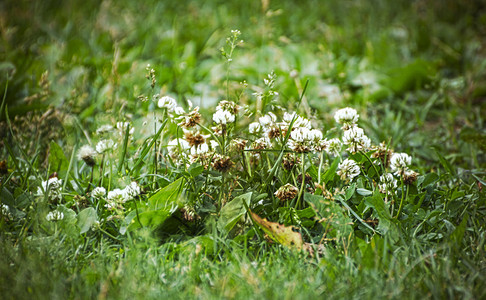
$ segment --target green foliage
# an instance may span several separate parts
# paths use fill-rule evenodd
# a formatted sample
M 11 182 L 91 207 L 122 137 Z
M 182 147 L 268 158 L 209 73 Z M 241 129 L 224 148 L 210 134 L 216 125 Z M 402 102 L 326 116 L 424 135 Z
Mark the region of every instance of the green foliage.
M 288 1 L 227 2 L 186 0 L 182 1 L 111 2 L 47 1 L 36 3 L 8 0 L 1 3 L 0 89 L 0 291 L 5 299 L 30 298 L 299 298 L 484 298 L 486 207 L 485 113 L 484 8 L 476 1 L 434 0 L 411 4 L 407 1 Z M 336 110 L 353 106 L 359 115 L 359 121 L 335 123 Z M 347 134 L 358 125 L 369 138 L 351 143 Z M 329 149 L 333 138 L 345 143 L 336 149 Z M 164 96 L 172 97 L 173 103 L 158 102 Z M 310 138 L 309 128 L 320 130 L 322 137 L 314 132 Z M 406 153 L 400 166 L 396 155 Z

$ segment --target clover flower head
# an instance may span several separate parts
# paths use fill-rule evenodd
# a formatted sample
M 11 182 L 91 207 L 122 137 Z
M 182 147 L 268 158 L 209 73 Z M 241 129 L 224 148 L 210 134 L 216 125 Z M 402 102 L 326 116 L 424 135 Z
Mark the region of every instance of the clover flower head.
M 49 199 L 52 201 L 58 201 L 62 199 L 62 193 L 61 195 L 62 185 L 62 179 L 58 179 L 57 177 L 53 177 L 41 183 L 41 187 L 38 187 L 37 195 L 44 195 L 48 194 Z
M 97 199 L 104 197 L 106 194 L 106 189 L 103 187 L 95 187 L 91 193 L 91 195 L 95 198 L 99 198 Z
M 347 107 L 337 111 L 334 116 L 336 122 L 343 125 L 343 129 L 346 130 L 355 126 L 358 121 L 359 115 L 358 115 L 356 110 L 352 108 L 348 107 Z
M 347 180 L 351 181 L 357 176 L 360 174 L 360 169 L 359 167 L 354 160 L 350 159 L 345 159 L 345 160 L 341 162 L 338 166 L 339 170 L 337 172 L 338 176 L 339 174 L 342 180 Z
M 110 203 L 121 203 L 125 202 L 127 198 L 125 190 L 122 190 L 118 188 L 108 192 L 106 199 L 107 202 Z
M 348 129 L 349 130 L 344 131 L 343 138 L 343 143 L 349 146 L 348 151 L 355 153 L 359 151 L 360 150 L 364 150 L 369 148 L 371 144 L 371 142 L 369 138 L 365 135 L 363 129 L 360 128 L 356 126 Z
M 259 122 L 254 122 L 249 124 L 249 132 L 252 134 L 256 134 L 260 132 L 261 128 L 261 126 Z
M 96 130 L 96 134 L 98 135 L 102 135 L 112 131 L 114 129 L 112 125 L 111 125 L 106 124 L 101 126 Z
M 129 132 L 128 133 L 129 135 L 133 135 L 134 131 L 134 127 L 131 126 L 130 122 L 117 122 L 116 124 L 116 128 L 118 132 L 118 133 L 122 138 L 125 134 L 128 126 L 130 126 Z
M 405 153 L 393 153 L 390 160 L 390 167 L 392 172 L 395 172 L 395 174 L 400 174 L 407 170 L 411 163 L 412 157 Z
M 203 143 L 203 144 L 192 146 L 190 149 L 190 154 L 194 156 L 196 156 L 200 155 L 205 154 L 208 152 L 209 152 L 209 147 L 207 143 Z
M 124 202 L 128 201 L 136 197 L 141 194 L 141 189 L 137 182 L 132 182 L 124 188 L 123 192 L 125 197 Z
M 217 124 L 221 124 L 225 125 L 227 124 L 235 121 L 235 115 L 230 112 L 231 111 L 223 110 L 217 110 L 213 115 L 213 121 Z
M 269 113 L 259 118 L 259 124 L 264 128 L 266 128 L 272 124 L 276 121 L 276 115 L 271 112 L 269 112 Z
M 339 139 L 335 138 L 328 140 L 326 140 L 326 146 L 325 151 L 330 155 L 337 156 L 340 152 L 342 147 L 342 143 Z
M 9 206 L 4 204 L 2 204 L 0 205 L 1 215 L 3 216 L 8 218 L 8 219 L 12 218 L 12 214 L 11 214 Z
M 117 145 L 113 140 L 109 139 L 105 139 L 100 141 L 99 141 L 96 146 L 96 151 L 101 154 L 102 154 L 110 150 L 116 149 Z
M 80 149 L 77 156 L 79 160 L 83 160 L 87 165 L 91 167 L 95 165 L 96 164 L 95 159 L 95 157 L 97 153 L 92 147 L 88 145 L 85 145 L 80 148 Z
M 64 219 L 64 214 L 61 212 L 57 210 L 49 212 L 46 216 L 46 220 L 49 221 L 59 221 L 63 219 Z
M 392 196 L 390 195 L 396 194 L 397 182 L 397 181 L 393 176 L 391 173 L 387 173 L 380 176 L 380 182 L 378 185 L 379 192 L 388 195 Z
M 172 112 L 176 109 L 177 105 L 177 103 L 175 99 L 169 96 L 162 96 L 158 101 L 158 107 L 161 108 L 166 108 L 168 112 Z
M 298 188 L 288 183 L 279 188 L 274 194 L 276 197 L 282 201 L 287 201 L 291 200 L 296 197 L 299 191 Z
M 236 103 L 232 101 L 223 100 L 219 102 L 217 107 L 216 108 L 217 112 L 219 110 L 224 110 L 228 111 L 232 114 L 236 115 L 238 112 L 240 108 L 240 106 L 236 104 Z

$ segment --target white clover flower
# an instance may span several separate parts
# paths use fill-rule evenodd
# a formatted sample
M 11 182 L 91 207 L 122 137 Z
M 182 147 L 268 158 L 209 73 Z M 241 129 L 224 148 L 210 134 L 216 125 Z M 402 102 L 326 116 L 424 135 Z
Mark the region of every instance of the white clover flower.
M 269 112 L 269 113 L 259 118 L 259 122 L 262 127 L 265 128 L 272 124 L 276 121 L 276 115 L 271 112 Z
M 113 130 L 113 126 L 111 125 L 106 124 L 101 126 L 96 130 L 96 134 L 98 135 L 102 135 L 106 133 L 111 132 Z
M 291 122 L 294 118 L 295 116 L 295 122 L 294 120 L 293 128 L 304 127 L 308 129 L 312 129 L 311 124 L 309 120 L 302 117 L 298 115 L 294 112 L 290 114 L 290 113 L 285 112 L 283 118 L 284 128 L 286 124 L 286 126 L 289 126 Z
M 370 139 L 365 135 L 363 129 L 360 128 L 356 126 L 348 129 L 349 130 L 344 131 L 343 138 L 343 143 L 349 146 L 348 151 L 354 153 L 360 150 L 365 150 L 369 148 L 371 143 Z
M 165 97 L 161 97 L 158 101 L 158 107 L 161 108 L 165 108 L 169 111 L 167 112 L 173 112 L 175 109 L 177 105 L 177 103 L 175 99 L 171 97 L 167 96 L 163 96 Z
M 217 110 L 213 115 L 213 121 L 217 124 L 227 124 L 235 121 L 235 115 L 230 112 L 226 110 Z
M 108 192 L 108 194 L 106 198 L 106 201 L 109 203 L 121 203 L 126 201 L 125 199 L 127 198 L 125 190 L 122 190 L 118 188 Z
M 304 127 L 297 127 L 291 132 L 290 136 L 292 140 L 299 143 L 303 143 L 309 140 L 310 140 L 310 131 L 308 128 Z
M 96 189 L 95 187 L 91 193 L 91 195 L 95 198 L 100 198 L 105 196 L 106 194 L 106 189 L 103 187 L 96 187 Z
M 290 123 L 295 115 L 297 114 L 294 112 L 291 114 L 287 112 L 284 112 L 283 121 L 286 123 Z
M 141 189 L 139 185 L 135 182 L 132 182 L 124 188 L 123 192 L 125 197 L 123 202 L 129 201 L 130 200 L 136 197 L 141 194 Z
M 180 139 L 175 139 L 168 142 L 167 147 L 167 148 L 169 155 L 172 159 L 176 159 L 179 157 L 179 153 L 183 155 L 185 154 L 183 151 L 191 148 L 190 144 L 185 140 L 183 139 L 178 138 Z M 180 145 L 180 151 L 181 149 L 182 153 L 180 153 L 179 148 Z
M 252 134 L 256 134 L 260 132 L 261 128 L 261 126 L 259 122 L 254 122 L 249 124 L 249 132 Z
M 46 216 L 46 220 L 49 221 L 58 221 L 63 219 L 64 218 L 64 214 L 61 212 L 56 210 L 49 212 Z
M 118 132 L 118 134 L 122 137 L 125 135 L 127 127 L 130 126 L 129 133 L 127 134 L 132 135 L 133 135 L 134 131 L 134 127 L 131 126 L 130 122 L 117 122 L 116 124 L 116 128 Z
M 41 187 L 38 187 L 37 195 L 44 195 L 48 194 L 49 199 L 53 201 L 58 201 L 62 199 L 62 193 L 61 195 L 62 185 L 62 179 L 58 179 L 57 177 L 53 177 L 41 183 Z
M 310 140 L 317 141 L 318 141 L 322 140 L 323 136 L 323 134 L 320 130 L 316 129 L 312 129 L 311 131 L 310 129 L 309 136 Z
M 327 146 L 325 150 L 329 155 L 337 156 L 340 152 L 342 147 L 342 144 L 340 140 L 336 138 L 334 138 L 327 141 L 326 141 Z
M 412 157 L 405 153 L 393 153 L 390 160 L 390 165 L 391 171 L 398 175 L 398 174 L 402 173 L 407 170 L 411 163 Z
M 190 152 L 191 155 L 195 156 L 207 153 L 209 151 L 209 147 L 208 144 L 204 143 L 199 145 L 191 147 Z
M 396 194 L 397 182 L 397 181 L 393 176 L 391 173 L 387 173 L 380 176 L 380 183 L 378 184 L 378 188 L 380 192 L 387 195 L 391 195 Z
M 93 166 L 96 164 L 95 159 L 95 157 L 97 153 L 92 147 L 88 145 L 84 145 L 79 149 L 78 154 L 77 156 L 79 160 L 83 160 L 88 166 Z
M 339 174 L 342 180 L 347 180 L 351 181 L 357 176 L 360 174 L 360 169 L 359 167 L 354 160 L 350 159 L 345 159 L 345 160 L 341 162 L 338 166 L 339 170 L 337 172 L 338 176 Z
M 113 140 L 109 139 L 105 139 L 98 142 L 96 146 L 96 151 L 101 154 L 102 154 L 110 150 L 116 149 L 117 145 Z
M 8 218 L 9 219 L 13 218 L 12 217 L 12 214 L 11 214 L 9 206 L 4 204 L 1 204 L 1 215 Z
M 209 142 L 210 142 L 211 149 L 215 150 L 218 146 L 219 148 L 219 144 L 218 142 L 214 140 L 210 140 Z
M 271 148 L 272 147 L 271 140 L 266 136 L 263 137 L 258 139 L 253 142 L 251 146 L 254 149 L 260 150 L 265 149 Z
M 334 117 L 337 123 L 341 124 L 343 125 L 343 129 L 346 130 L 355 126 L 358 121 L 359 115 L 358 115 L 356 110 L 352 108 L 347 107 L 339 110 L 335 113 Z
M 180 115 L 186 114 L 185 113 L 185 111 L 182 107 L 178 106 L 174 109 L 175 114 Z

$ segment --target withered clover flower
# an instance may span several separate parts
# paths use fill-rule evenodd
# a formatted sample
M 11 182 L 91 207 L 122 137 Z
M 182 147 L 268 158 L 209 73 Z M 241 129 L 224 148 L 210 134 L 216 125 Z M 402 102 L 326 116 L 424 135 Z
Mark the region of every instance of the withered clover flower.
M 282 201 L 286 201 L 291 200 L 296 197 L 299 191 L 298 188 L 288 183 L 283 186 L 280 187 L 274 194 L 276 197 Z

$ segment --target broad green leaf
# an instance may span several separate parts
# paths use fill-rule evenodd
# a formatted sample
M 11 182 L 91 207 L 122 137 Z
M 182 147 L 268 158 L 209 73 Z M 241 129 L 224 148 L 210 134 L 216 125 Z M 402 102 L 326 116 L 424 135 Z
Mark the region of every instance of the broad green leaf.
M 339 162 L 339 158 L 335 158 L 333 162 L 329 168 L 325 173 L 323 177 L 323 181 L 325 185 L 326 184 L 333 179 L 336 174 L 336 171 L 338 167 Z
M 77 225 L 80 230 L 80 234 L 87 232 L 96 221 L 97 221 L 98 217 L 96 211 L 93 207 L 90 207 L 83 210 L 78 214 L 77 219 Z
M 389 210 L 386 208 L 385 203 L 380 193 L 376 192 L 373 196 L 365 198 L 365 204 L 373 209 L 376 215 L 379 220 L 378 229 L 382 234 L 389 234 L 392 239 L 396 240 L 398 237 L 398 228 L 392 219 Z
M 58 172 L 60 176 L 62 172 L 66 172 L 69 166 L 69 162 L 64 153 L 62 149 L 58 144 L 53 141 L 50 143 L 49 154 L 49 173 Z
M 178 201 L 180 197 L 183 190 L 184 182 L 184 178 L 180 178 L 163 188 L 153 195 L 148 199 L 148 204 L 149 210 L 157 210 L 161 208 L 164 208 L 170 205 L 173 207 L 178 207 Z
M 234 198 L 233 200 L 228 203 L 221 209 L 220 216 L 218 220 L 217 225 L 219 230 L 229 232 L 244 215 L 245 215 L 246 211 L 245 204 L 248 208 L 250 204 L 252 193 L 253 192 L 249 192 Z
M 160 210 L 147 211 L 139 213 L 138 216 L 130 216 L 130 223 L 127 228 L 127 230 L 131 231 L 138 228 L 143 227 L 149 227 L 154 229 L 161 225 L 165 222 L 167 218 L 171 216 L 171 212 L 163 209 L 158 209 Z
M 329 237 L 344 238 L 349 237 L 349 234 L 353 232 L 352 223 L 345 210 L 345 209 L 335 202 L 328 200 L 321 196 L 318 196 L 306 193 L 304 196 L 304 200 L 308 203 L 315 212 L 317 220 L 325 226 L 329 225 L 331 229 L 328 233 Z
M 450 241 L 453 245 L 453 247 L 457 247 L 459 248 L 461 246 L 466 229 L 467 224 L 468 220 L 468 214 L 466 214 L 463 218 L 461 222 L 452 233 L 450 236 Z
M 359 195 L 366 196 L 370 196 L 374 193 L 372 191 L 362 188 L 357 188 L 356 191 Z

